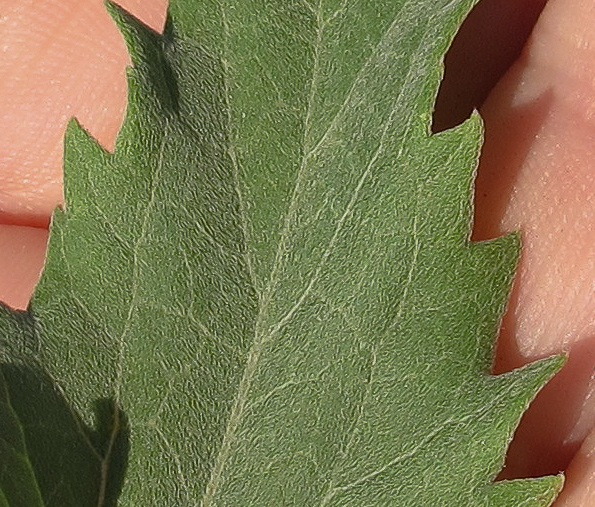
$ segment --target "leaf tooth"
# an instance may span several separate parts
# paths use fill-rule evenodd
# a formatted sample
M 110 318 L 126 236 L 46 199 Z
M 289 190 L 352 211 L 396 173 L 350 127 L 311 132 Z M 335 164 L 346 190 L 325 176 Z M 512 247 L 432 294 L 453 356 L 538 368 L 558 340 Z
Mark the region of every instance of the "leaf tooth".
M 433 159 L 426 162 L 427 169 L 439 180 L 440 188 L 449 197 L 442 197 L 441 205 L 443 215 L 451 216 L 450 222 L 456 225 L 450 230 L 445 232 L 444 237 L 456 238 L 459 243 L 466 243 L 470 240 L 473 221 L 474 184 L 482 146 L 484 128 L 482 119 L 478 112 L 474 112 L 471 117 L 456 127 L 430 136 L 428 140 L 432 147 Z
M 156 32 L 125 9 L 116 3 L 108 0 L 106 3 L 106 8 L 116 23 L 127 44 L 133 63 L 136 64 L 143 60 L 144 55 L 146 55 L 146 51 L 145 44 L 148 42 L 153 43 L 163 36 Z M 168 15 L 168 26 L 170 26 L 171 20 Z
M 449 2 L 441 8 L 435 8 L 429 15 L 432 32 L 428 35 L 436 41 L 432 51 L 432 57 L 434 61 L 429 64 L 425 80 L 423 84 L 424 90 L 420 95 L 419 110 L 425 112 L 424 119 L 428 135 L 431 131 L 432 114 L 438 92 L 444 73 L 444 58 L 452 42 L 464 20 L 479 0 L 465 0 L 456 2 Z
M 537 361 L 508 373 L 496 376 L 489 376 L 485 378 L 487 396 L 493 398 L 505 393 L 504 404 L 492 404 L 494 411 L 492 425 L 499 427 L 499 434 L 494 437 L 494 450 L 501 456 L 499 463 L 494 462 L 495 469 L 491 471 L 495 476 L 501 469 L 506 451 L 523 414 L 537 394 L 552 377 L 562 368 L 566 361 L 566 356 L 554 356 Z
M 94 168 L 99 172 L 98 166 L 101 165 L 110 154 L 99 143 L 81 124 L 76 118 L 72 118 L 67 127 L 64 143 L 64 187 L 65 203 L 64 208 L 71 210 L 75 208 L 81 196 L 89 195 L 91 189 L 89 187 L 92 180 L 88 175 L 89 164 L 79 163 L 81 159 L 88 157 L 92 157 L 95 162 Z M 82 175 L 81 171 L 88 171 Z
M 487 488 L 487 505 L 490 507 L 507 507 L 511 506 L 524 507 L 547 507 L 551 505 L 561 490 L 564 482 L 564 475 L 557 475 L 531 479 L 504 481 L 498 482 L 491 485 Z
M 473 338 L 479 347 L 477 363 L 485 375 L 491 369 L 496 341 L 501 325 L 502 318 L 506 309 L 512 288 L 520 254 L 520 235 L 515 233 L 484 242 L 478 243 L 470 243 L 466 251 L 465 266 L 472 266 L 472 281 L 467 287 L 467 291 L 473 294 L 474 302 L 481 308 L 479 317 L 478 325 L 481 332 Z M 489 288 L 488 292 L 477 291 L 476 287 Z
M 123 35 L 129 51 L 133 66 L 128 72 L 129 90 L 129 109 L 135 109 L 135 103 L 146 104 L 147 98 L 153 106 L 159 106 L 159 113 L 168 116 L 172 113 L 177 113 L 179 108 L 179 94 L 176 79 L 170 62 L 166 54 L 167 48 L 173 45 L 173 25 L 170 16 L 167 21 L 164 35 L 158 33 L 125 10 L 112 2 L 108 2 L 107 7 Z M 137 96 L 134 91 L 144 92 Z

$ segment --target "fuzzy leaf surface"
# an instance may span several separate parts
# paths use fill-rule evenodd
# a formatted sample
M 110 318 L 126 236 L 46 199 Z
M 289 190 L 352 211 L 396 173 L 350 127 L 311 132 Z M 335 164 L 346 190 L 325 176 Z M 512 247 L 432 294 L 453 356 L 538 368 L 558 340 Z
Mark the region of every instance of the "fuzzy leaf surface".
M 134 65 L 129 74 L 129 110 L 114 154 L 105 151 L 74 121 L 68 129 L 65 159 L 66 209 L 55 214 L 46 270 L 28 313 L 3 311 L 0 320 L 2 375 L 0 419 L 9 421 L 0 452 L 0 466 L 7 471 L 15 459 L 28 471 L 22 487 L 41 496 L 43 506 L 366 506 L 549 506 L 561 486 L 560 478 L 494 483 L 518 420 L 534 395 L 562 364 L 557 357 L 499 377 L 489 375 L 496 336 L 519 254 L 517 235 L 479 244 L 470 243 L 473 182 L 483 130 L 477 114 L 454 130 L 430 136 L 432 110 L 442 71 L 442 58 L 473 0 L 273 0 L 176 0 L 164 35 L 156 34 L 119 9 L 110 7 L 128 42 Z M 10 488 L 0 479 L 0 505 L 21 506 Z

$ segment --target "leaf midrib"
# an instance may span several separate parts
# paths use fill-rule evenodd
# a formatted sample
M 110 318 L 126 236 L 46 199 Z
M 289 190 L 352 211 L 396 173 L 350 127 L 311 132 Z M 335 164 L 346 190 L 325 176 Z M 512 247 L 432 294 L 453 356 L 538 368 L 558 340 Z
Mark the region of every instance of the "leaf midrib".
M 307 141 L 310 134 L 312 110 L 316 91 L 315 85 L 320 69 L 319 57 L 323 27 L 321 20 L 322 0 L 318 2 L 318 12 L 312 12 L 316 15 L 317 23 L 317 36 L 314 48 L 314 61 L 310 83 L 310 90 L 304 124 L 302 140 L 302 159 L 298 172 L 292 195 L 281 233 L 273 266 L 264 294 L 259 295 L 259 311 L 256 319 L 253 343 L 249 352 L 243 376 L 238 387 L 238 393 L 235 399 L 224 436 L 221 445 L 220 451 L 215 460 L 215 464 L 202 502 L 203 507 L 209 507 L 214 500 L 231 448 L 238 427 L 242 419 L 248 394 L 266 341 L 267 332 L 264 326 L 268 313 L 268 307 L 271 300 L 271 295 L 279 282 L 279 273 L 282 263 L 284 247 L 288 240 L 291 224 L 297 211 L 297 202 L 308 159 L 310 153 L 307 148 Z M 221 5 L 224 29 L 224 61 L 228 62 L 227 56 L 229 52 L 229 32 L 225 7 Z M 257 287 L 249 251 L 246 244 L 246 255 L 248 259 L 248 267 L 254 287 Z M 240 198 L 240 209 L 242 213 L 243 228 L 245 232 L 249 231 L 245 212 L 245 205 Z M 226 64 L 224 78 L 226 91 L 230 90 L 229 79 L 229 68 Z M 232 162 L 238 174 L 237 185 L 237 190 L 240 197 L 239 176 L 239 169 L 236 158 L 232 156 Z M 231 110 L 228 92 L 226 96 L 230 129 L 231 127 Z M 229 141 L 231 147 L 233 140 L 231 135 Z M 247 242 L 246 235 L 243 240 Z
M 404 85 L 393 103 L 394 105 L 384 124 L 379 143 L 357 184 L 333 235 L 313 276 L 296 304 L 272 327 L 267 328 L 265 324 L 268 316 L 268 307 L 278 285 L 283 265 L 284 250 L 289 238 L 292 223 L 297 212 L 297 204 L 302 183 L 306 173 L 308 160 L 322 145 L 343 111 L 361 77 L 361 73 L 367 66 L 377 51 L 378 47 L 373 50 L 356 75 L 344 101 L 317 142 L 310 149 L 308 141 L 310 134 L 312 113 L 316 91 L 315 85 L 320 73 L 320 53 L 323 32 L 326 25 L 322 17 L 322 0 L 318 0 L 318 12 L 313 11 L 317 19 L 317 36 L 314 48 L 314 61 L 302 139 L 302 157 L 289 205 L 284 221 L 270 277 L 263 294 L 259 294 L 259 309 L 254 328 L 254 339 L 249 352 L 243 376 L 238 386 L 238 390 L 210 479 L 205 490 L 202 507 L 210 507 L 214 501 L 229 456 L 236 432 L 242 420 L 245 407 L 260 358 L 267 342 L 289 322 L 316 282 L 337 240 L 343 225 L 350 215 L 354 205 L 372 167 L 383 151 L 387 134 L 403 94 Z M 229 136 L 230 147 L 229 151 L 236 176 L 236 190 L 240 199 L 240 210 L 243 230 L 247 234 L 249 230 L 242 194 L 240 190 L 239 167 L 233 146 L 233 138 L 230 131 Z M 226 12 L 221 4 L 224 29 L 224 74 L 225 90 L 230 91 L 229 65 L 227 57 L 229 50 L 229 35 Z M 244 239 L 248 270 L 252 281 L 257 288 L 256 279 L 248 247 L 248 236 L 244 235 Z M 379 41 L 380 46 L 388 33 L 392 31 L 399 17 L 397 12 L 393 20 Z M 226 97 L 229 125 L 231 131 L 231 106 L 228 92 Z M 410 64 L 404 83 L 408 81 L 415 66 Z M 414 61 L 417 52 L 412 52 Z

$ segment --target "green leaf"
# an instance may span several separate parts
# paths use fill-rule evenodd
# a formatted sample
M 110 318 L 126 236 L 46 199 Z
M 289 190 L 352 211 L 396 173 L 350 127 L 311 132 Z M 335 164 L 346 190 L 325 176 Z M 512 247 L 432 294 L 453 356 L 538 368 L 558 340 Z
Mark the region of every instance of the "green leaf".
M 129 71 L 130 106 L 114 155 L 105 151 L 74 121 L 68 129 L 65 160 L 66 211 L 56 211 L 45 273 L 28 313 L 4 311 L 0 319 L 4 403 L 0 407 L 7 452 L 0 453 L 2 502 L 16 507 L 10 481 L 23 484 L 24 496 L 40 491 L 44 506 L 228 505 L 363 506 L 549 506 L 561 486 L 561 478 L 494 483 L 518 420 L 535 394 L 564 362 L 555 357 L 502 376 L 489 375 L 495 340 L 518 258 L 519 238 L 515 235 L 474 245 L 470 240 L 472 186 L 483 129 L 478 115 L 452 131 L 430 136 L 432 108 L 442 72 L 442 57 L 473 0 L 393 1 L 175 0 L 163 37 L 117 8 L 109 6 L 127 40 L 135 67 Z
M 25 441 L 23 429 L 17 415 L 14 411 L 6 387 L 4 377 L 0 371 L 0 427 L 2 432 L 0 436 L 0 456 L 3 470 L 0 474 L 0 506 L 11 506 L 34 507 L 43 505 L 42 499 L 28 454 Z

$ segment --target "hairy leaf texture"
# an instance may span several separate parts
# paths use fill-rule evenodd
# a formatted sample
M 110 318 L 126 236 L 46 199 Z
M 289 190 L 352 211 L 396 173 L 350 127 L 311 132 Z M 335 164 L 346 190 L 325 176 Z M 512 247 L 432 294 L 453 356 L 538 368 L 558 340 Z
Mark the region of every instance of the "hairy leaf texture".
M 129 110 L 114 154 L 106 152 L 74 120 L 68 129 L 65 159 L 66 209 L 55 212 L 46 269 L 29 311 L 21 313 L 3 309 L 0 318 L 1 358 L 0 407 L 0 505 L 17 506 L 306 506 L 548 506 L 561 486 L 561 478 L 494 483 L 517 422 L 533 396 L 561 365 L 562 358 L 548 359 L 507 375 L 490 376 L 494 344 L 518 257 L 520 239 L 514 235 L 478 244 L 470 243 L 473 183 L 483 128 L 478 114 L 451 131 L 430 135 L 431 116 L 445 52 L 473 0 L 176 0 L 164 34 L 158 35 L 118 8 L 109 6 L 128 43 L 134 64 L 129 73 Z

